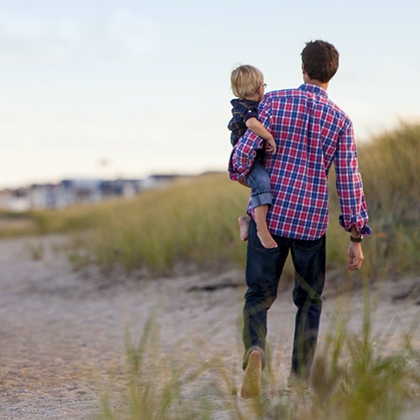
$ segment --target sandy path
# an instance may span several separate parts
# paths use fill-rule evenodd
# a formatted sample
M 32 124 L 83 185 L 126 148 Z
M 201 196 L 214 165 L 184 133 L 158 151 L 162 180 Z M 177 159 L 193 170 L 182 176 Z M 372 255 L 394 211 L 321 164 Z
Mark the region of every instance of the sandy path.
M 159 307 L 158 317 L 161 327 L 161 351 L 190 357 L 198 364 L 217 356 L 222 364 L 230 370 L 235 384 L 241 381 L 240 365 L 242 353 L 240 334 L 240 316 L 244 287 L 226 287 L 211 291 L 190 289 L 194 286 L 229 284 L 242 284 L 242 274 L 232 270 L 216 276 L 206 273 L 179 276 L 151 281 L 136 274 L 128 278 L 122 274 L 114 273 L 111 279 L 114 285 L 97 270 L 73 272 L 62 247 L 66 239 L 57 235 L 44 238 L 9 239 L 0 241 L 0 419 L 94 419 L 99 411 L 101 393 L 109 384 L 112 377 L 117 389 L 124 389 L 125 353 L 124 338 L 126 326 L 130 329 L 135 341 L 141 334 L 142 327 L 154 307 Z M 398 342 L 400 331 L 409 329 L 420 309 L 413 298 L 393 301 L 393 297 L 401 295 L 412 288 L 417 279 L 407 279 L 403 282 L 386 284 L 381 292 L 374 292 L 380 302 L 375 317 L 375 329 L 379 334 L 394 329 L 399 332 L 387 343 Z M 277 385 L 283 387 L 287 377 L 294 312 L 290 297 L 290 289 L 285 289 L 270 311 L 269 341 L 275 352 L 282 382 Z M 192 401 L 215 392 L 214 400 L 234 397 L 217 395 L 211 385 L 214 378 L 210 368 L 191 389 L 186 388 L 183 397 Z M 321 337 L 327 331 L 331 315 L 336 311 L 338 298 L 328 296 L 327 290 L 322 324 Z M 361 294 L 357 292 L 352 295 L 349 308 L 354 314 L 353 324 L 358 328 L 362 304 Z M 30 250 L 43 243 L 43 259 L 34 260 Z M 227 419 L 226 413 L 215 410 L 214 419 Z M 420 338 L 416 332 L 415 342 Z

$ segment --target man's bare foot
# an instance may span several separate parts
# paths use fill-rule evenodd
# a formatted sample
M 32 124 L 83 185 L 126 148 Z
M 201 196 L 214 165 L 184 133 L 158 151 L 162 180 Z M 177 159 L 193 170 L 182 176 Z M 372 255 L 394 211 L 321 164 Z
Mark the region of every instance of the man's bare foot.
M 244 375 L 244 377 L 241 389 L 241 394 L 242 398 L 247 399 L 258 397 L 260 393 L 261 384 L 262 362 L 262 353 L 258 350 L 253 350 L 250 354 L 248 359 L 248 363 Z
M 268 249 L 277 248 L 278 246 L 276 242 L 273 238 L 267 228 L 266 230 L 257 230 L 257 235 L 261 242 L 264 247 Z
M 246 215 L 245 216 L 241 216 L 238 218 L 238 222 L 240 229 L 240 239 L 243 241 L 247 241 L 248 237 L 249 226 L 250 222 L 250 216 Z

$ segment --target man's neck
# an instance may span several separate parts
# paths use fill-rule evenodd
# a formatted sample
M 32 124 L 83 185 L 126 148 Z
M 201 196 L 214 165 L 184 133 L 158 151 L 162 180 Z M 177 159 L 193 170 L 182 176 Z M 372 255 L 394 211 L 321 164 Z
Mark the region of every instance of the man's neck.
M 330 82 L 320 82 L 319 80 L 315 79 L 311 79 L 305 69 L 303 63 L 302 66 L 302 70 L 304 83 L 309 84 L 311 84 L 320 87 L 326 91 L 328 91 L 327 90 L 329 83 Z
M 326 91 L 328 91 L 327 90 L 329 83 L 329 82 L 324 83 L 317 80 L 311 79 L 307 79 L 306 78 L 305 83 L 313 85 L 320 87 Z

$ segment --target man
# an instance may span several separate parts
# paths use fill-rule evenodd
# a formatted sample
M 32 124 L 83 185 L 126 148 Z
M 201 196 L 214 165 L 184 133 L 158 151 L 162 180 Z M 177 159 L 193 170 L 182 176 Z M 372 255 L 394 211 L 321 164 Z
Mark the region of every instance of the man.
M 295 284 L 292 297 L 297 308 L 289 386 L 300 386 L 307 387 L 317 341 L 322 304 L 321 296 L 324 288 L 326 258 L 325 235 L 328 224 L 328 198 L 327 175 L 334 162 L 341 212 L 340 223 L 350 234 L 348 270 L 359 270 L 364 259 L 361 245 L 362 237 L 370 235 L 366 205 L 359 171 L 352 123 L 348 116 L 327 97 L 328 84 L 338 69 L 339 55 L 334 46 L 324 41 L 317 40 L 307 43 L 301 54 L 304 84 L 298 88 L 271 92 L 266 95 L 259 107 L 259 119 L 276 140 L 277 151 L 276 155 L 266 154 L 266 166 L 271 178 L 273 201 L 267 216 L 268 228 L 279 247 L 270 249 L 264 248 L 258 239 L 255 221 L 251 220 L 248 236 L 246 280 L 248 288 L 245 295 L 243 339 L 245 347 L 243 366 L 245 372 L 241 392 L 244 398 L 256 396 L 260 391 L 260 378 L 266 362 L 265 345 L 267 330 L 267 313 L 276 298 L 278 285 L 284 264 L 290 250 L 295 270 Z M 263 147 L 263 140 L 248 130 L 233 150 L 229 171 L 232 180 L 242 181 L 252 166 L 257 150 Z

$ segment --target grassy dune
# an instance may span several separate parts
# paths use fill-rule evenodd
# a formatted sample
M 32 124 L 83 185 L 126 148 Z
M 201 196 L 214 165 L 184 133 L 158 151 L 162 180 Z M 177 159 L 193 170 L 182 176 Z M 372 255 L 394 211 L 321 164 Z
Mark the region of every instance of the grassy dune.
M 365 241 L 370 246 L 366 249 L 376 266 L 376 272 L 380 272 L 380 266 L 384 270 L 398 273 L 410 271 L 418 272 L 420 267 L 420 255 L 418 251 L 420 244 L 420 191 L 418 185 L 420 177 L 420 125 L 411 125 L 403 124 L 397 129 L 377 137 L 367 144 L 360 148 L 359 155 L 361 171 L 363 175 L 370 216 L 375 232 L 373 238 Z
M 107 202 L 89 206 L 81 206 L 60 210 L 33 212 L 23 216 L 32 223 L 8 229 L 2 229 L 2 236 L 30 233 L 39 234 L 54 232 L 84 232 L 76 242 L 84 258 L 106 267 L 121 264 L 127 271 L 144 266 L 156 272 L 170 272 L 175 261 L 190 260 L 201 266 L 213 266 L 225 262 L 243 265 L 246 245 L 238 240 L 237 217 L 243 215 L 250 190 L 229 180 L 227 174 L 205 175 L 175 184 L 165 189 L 145 192 L 132 199 Z M 373 235 L 364 241 L 366 260 L 363 273 L 370 278 L 382 278 L 389 274 L 416 271 L 420 268 L 420 225 L 419 220 L 420 196 L 416 181 L 420 178 L 420 125 L 402 125 L 395 130 L 385 133 L 358 147 L 360 169 L 363 177 Z M 330 225 L 327 236 L 328 263 L 330 269 L 344 267 L 346 263 L 347 238 L 337 221 L 339 213 L 338 199 L 335 195 L 334 175 L 333 170 L 330 179 Z

